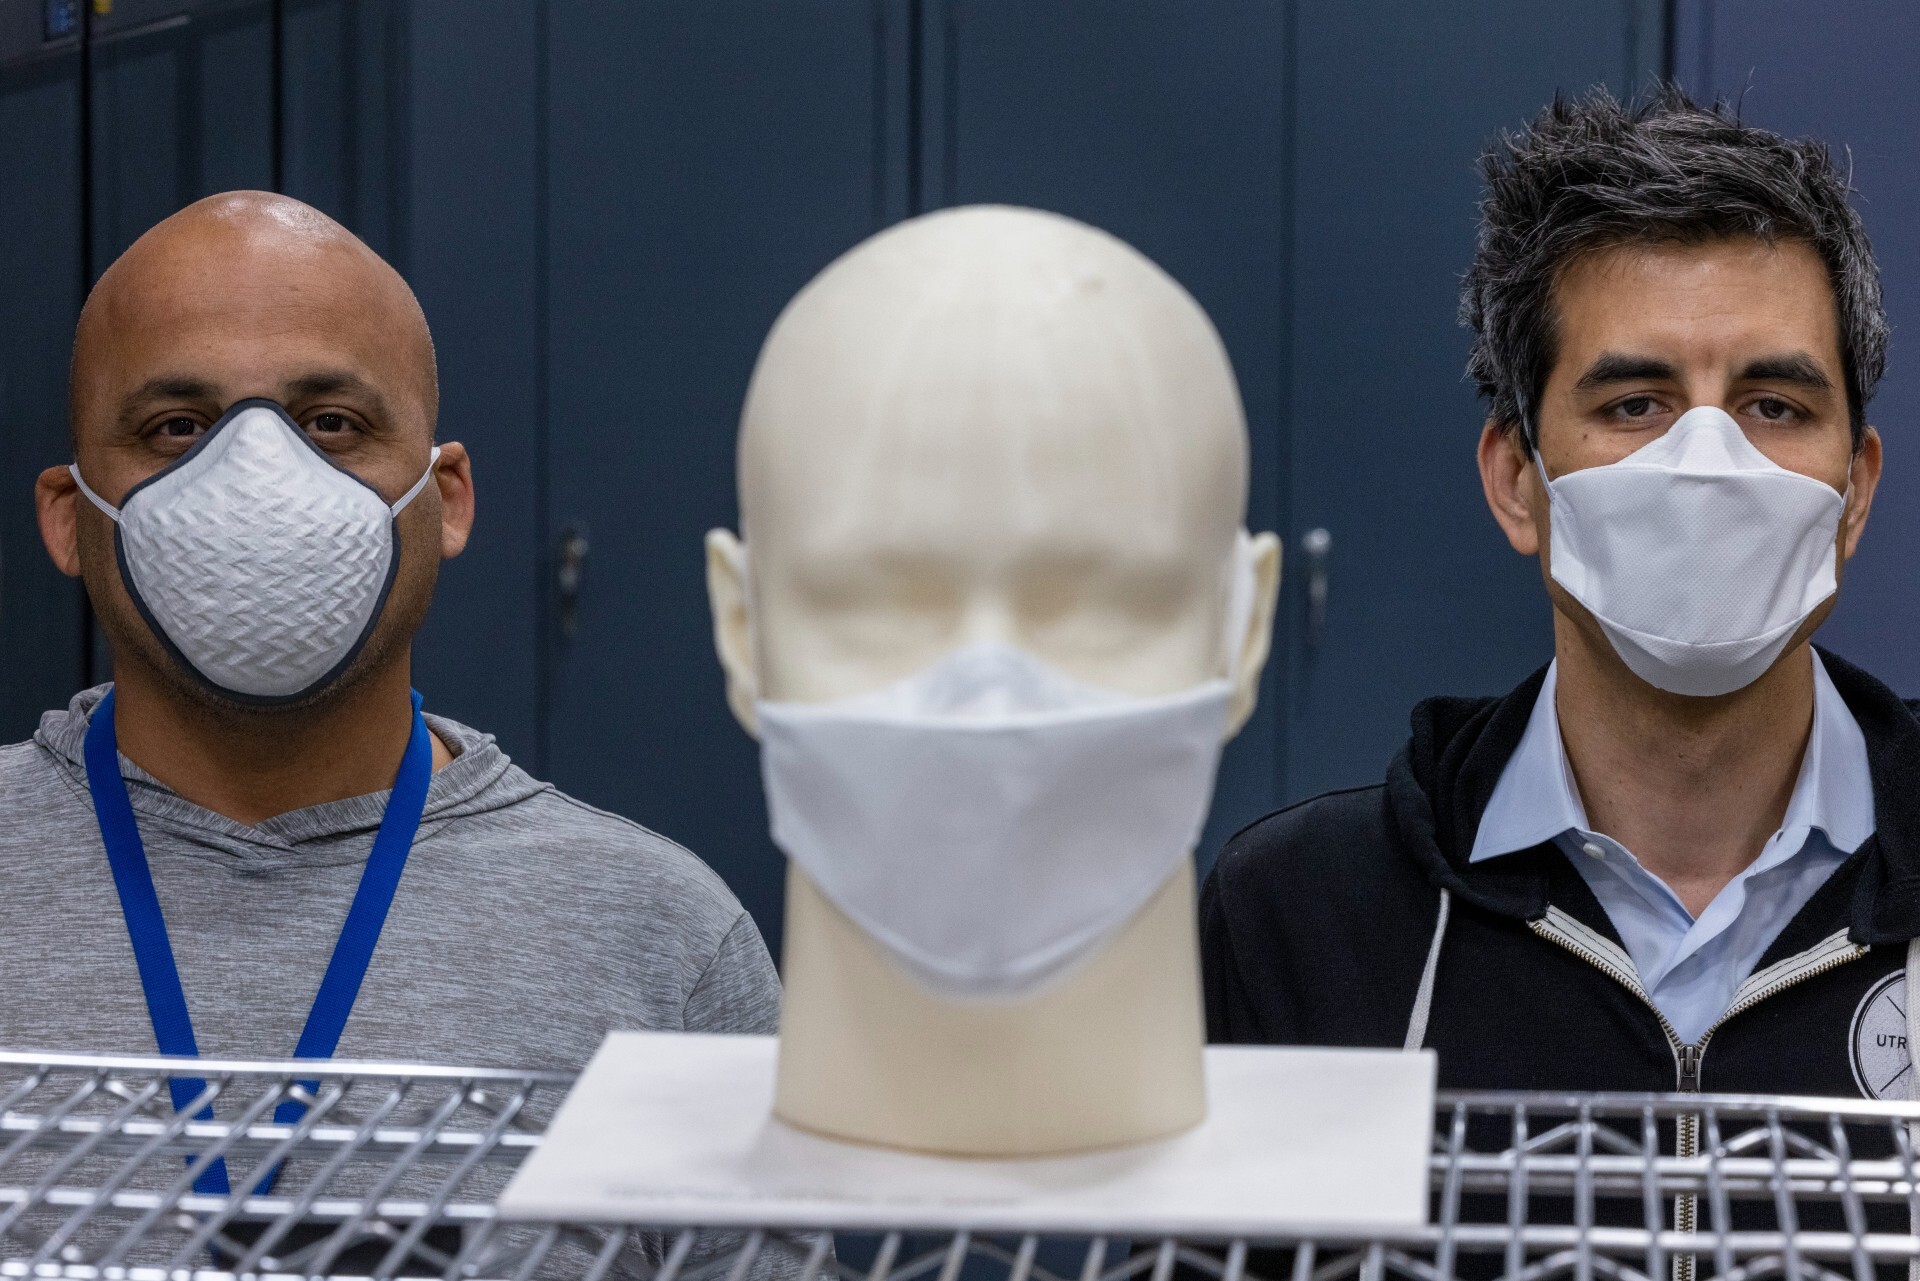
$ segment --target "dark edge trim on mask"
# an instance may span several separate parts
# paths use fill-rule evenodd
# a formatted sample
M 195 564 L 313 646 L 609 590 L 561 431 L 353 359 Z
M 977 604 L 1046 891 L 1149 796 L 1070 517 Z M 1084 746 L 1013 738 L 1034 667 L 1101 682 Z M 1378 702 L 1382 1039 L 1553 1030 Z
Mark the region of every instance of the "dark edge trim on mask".
M 142 597 L 125 552 L 122 523 L 115 521 L 115 555 L 122 583 L 141 618 L 173 659 L 205 687 L 224 700 L 254 707 L 279 707 L 306 700 L 338 679 L 359 656 L 382 618 L 404 553 L 397 517 L 389 513 L 391 555 L 387 574 L 363 631 L 337 664 L 301 690 L 285 695 L 258 695 L 230 689 L 209 678 L 182 652 L 161 625 Z M 260 397 L 237 402 L 179 459 L 131 488 L 121 499 L 121 510 L 137 492 L 185 464 L 240 412 L 253 407 L 266 407 L 291 426 L 300 440 L 333 467 L 384 499 L 373 485 L 330 458 L 301 431 L 286 410 L 276 402 Z

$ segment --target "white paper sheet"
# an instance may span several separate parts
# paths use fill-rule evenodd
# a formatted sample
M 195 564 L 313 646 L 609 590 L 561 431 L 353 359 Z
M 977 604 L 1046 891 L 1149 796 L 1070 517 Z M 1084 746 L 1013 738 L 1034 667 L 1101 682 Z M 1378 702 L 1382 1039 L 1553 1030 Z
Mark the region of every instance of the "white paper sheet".
M 836 1142 L 793 1129 L 771 1118 L 777 1039 L 770 1037 L 615 1032 L 607 1038 L 498 1204 L 502 1218 L 674 1226 L 958 1230 L 1076 1234 L 1257 1236 L 1301 1230 L 1368 1232 L 1416 1227 L 1425 1223 L 1436 1067 L 1431 1053 L 1209 1046 L 1205 1060 L 1210 1115 L 1199 1127 L 1173 1139 L 1086 1155 L 1019 1160 L 941 1158 Z

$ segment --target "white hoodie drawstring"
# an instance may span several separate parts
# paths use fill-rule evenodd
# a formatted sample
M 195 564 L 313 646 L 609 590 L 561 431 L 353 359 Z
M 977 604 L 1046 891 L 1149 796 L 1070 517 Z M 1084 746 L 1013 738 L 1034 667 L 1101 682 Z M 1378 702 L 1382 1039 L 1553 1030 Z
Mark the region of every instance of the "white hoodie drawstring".
M 1403 1049 L 1410 1052 L 1423 1048 L 1426 1037 L 1441 948 L 1449 920 L 1451 895 L 1447 890 L 1441 889 L 1437 921 L 1416 995 Z M 1909 1281 L 1920 1281 L 1920 1275 L 1916 1275 Z M 1910 959 L 1910 971 L 1916 963 Z

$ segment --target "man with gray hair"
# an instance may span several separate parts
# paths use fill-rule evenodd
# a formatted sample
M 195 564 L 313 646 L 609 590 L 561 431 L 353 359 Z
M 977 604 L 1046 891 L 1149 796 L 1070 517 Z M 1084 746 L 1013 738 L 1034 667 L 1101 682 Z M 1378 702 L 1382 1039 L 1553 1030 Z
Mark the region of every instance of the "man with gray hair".
M 1204 891 L 1201 911 L 1211 1034 L 1220 1041 L 1435 1047 L 1443 1087 L 1723 1092 L 1907 1098 L 1915 1080 L 1905 1030 L 1907 948 L 1920 929 L 1920 718 L 1883 684 L 1811 643 L 1858 545 L 1881 472 L 1881 442 L 1864 413 L 1884 364 L 1887 333 L 1876 266 L 1846 183 L 1819 142 L 1785 139 L 1666 88 L 1631 108 L 1600 92 L 1554 105 L 1485 155 L 1481 232 L 1460 313 L 1475 337 L 1469 368 L 1490 405 L 1477 450 L 1486 501 L 1516 553 L 1538 558 L 1555 625 L 1553 660 L 1502 699 L 1431 699 L 1414 710 L 1412 738 L 1380 786 L 1326 795 L 1268 816 L 1232 839 Z

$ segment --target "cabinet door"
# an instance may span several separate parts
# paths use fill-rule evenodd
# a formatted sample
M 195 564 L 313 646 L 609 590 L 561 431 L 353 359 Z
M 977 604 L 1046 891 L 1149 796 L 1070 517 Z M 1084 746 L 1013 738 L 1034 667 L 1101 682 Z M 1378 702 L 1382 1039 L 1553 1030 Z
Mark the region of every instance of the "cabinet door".
M 1254 530 L 1285 530 L 1286 441 L 1283 416 L 1286 347 L 1289 110 L 1293 94 L 1288 5 L 1219 0 L 1062 0 L 1038 6 L 1025 0 L 946 0 L 932 8 L 927 28 L 924 186 L 933 204 L 1010 203 L 1057 211 L 1110 231 L 1153 259 L 1192 292 L 1221 333 L 1241 385 L 1252 441 L 1248 524 Z M 1223 757 L 1206 851 L 1235 827 L 1273 807 L 1278 798 L 1286 652 L 1283 636 L 1263 686 L 1260 708 Z
M 550 32 L 544 241 L 549 267 L 544 304 L 544 460 L 532 449 L 521 456 L 552 477 L 545 523 L 549 576 L 571 555 L 578 592 L 550 591 L 542 639 L 550 655 L 550 777 L 563 788 L 681 840 L 726 877 L 776 946 L 783 866 L 768 837 L 754 745 L 727 712 L 706 603 L 702 538 L 709 527 L 736 525 L 734 458 L 739 413 L 755 354 L 781 307 L 820 268 L 875 229 L 876 60 L 874 9 L 862 0 L 729 0 L 698 5 L 556 6 Z
M 1501 694 L 1551 657 L 1551 616 L 1536 564 L 1513 553 L 1486 510 L 1474 460 L 1484 407 L 1462 375 L 1470 339 L 1456 322 L 1459 280 L 1474 250 L 1480 149 L 1501 130 L 1518 128 L 1554 97 L 1604 83 L 1626 95 L 1660 68 L 1658 5 L 1577 0 L 1487 0 L 1471 5 L 1416 5 L 1365 0 L 1301 5 L 1295 161 L 1298 208 L 1293 235 L 1289 485 L 1295 533 L 1327 529 L 1325 620 L 1314 635 L 1296 592 L 1289 710 L 1287 792 L 1294 797 L 1378 780 L 1405 740 L 1410 707 L 1431 694 Z M 1305 558 L 1296 554 L 1295 588 L 1303 586 Z
M 539 647 L 544 632 L 540 572 L 546 478 L 542 413 L 544 228 L 541 6 L 534 0 L 465 0 L 458 4 L 397 4 L 402 51 L 391 74 L 404 77 L 404 101 L 393 114 L 398 188 L 394 199 L 395 261 L 418 295 L 434 335 L 441 387 L 439 437 L 464 443 L 472 455 L 477 508 L 471 539 L 462 556 L 444 564 L 431 611 L 414 649 L 414 675 L 428 708 L 496 735 L 504 750 L 535 773 L 543 773 L 544 672 Z
M 32 26 L 20 33 L 19 61 L 0 68 L 0 233 L 0 296 L 9 303 L 0 331 L 0 650 L 6 657 L 0 680 L 0 742 L 16 742 L 31 734 L 43 710 L 63 705 L 82 681 L 86 630 L 80 585 L 56 571 L 41 546 L 32 501 L 34 479 L 43 468 L 69 461 L 65 382 L 72 334 L 85 282 L 80 135 L 80 56 L 71 38 L 42 53 L 42 30 Z
M 1920 154 L 1912 145 L 1920 121 L 1920 81 L 1912 74 L 1920 43 L 1920 8 L 1900 0 L 1863 0 L 1840 6 L 1803 0 L 1752 0 L 1738 5 L 1692 0 L 1682 6 L 1677 67 L 1699 97 L 1721 94 L 1737 99 L 1744 120 L 1794 136 L 1813 135 L 1826 141 L 1858 191 L 1855 199 L 1881 267 L 1886 307 L 1894 330 L 1888 374 L 1866 415 L 1885 437 L 1885 472 L 1860 549 L 1848 567 L 1839 605 L 1818 639 L 1910 696 L 1920 691 L 1920 575 L 1915 568 L 1914 548 L 1920 545 L 1920 482 L 1911 445 L 1920 415 L 1920 337 Z
M 326 212 L 403 270 L 406 148 L 407 42 L 411 29 L 407 0 L 281 0 L 276 85 L 279 102 L 277 188 Z
M 1480 413 L 1461 377 L 1467 341 L 1454 322 L 1457 281 L 1472 252 L 1477 187 L 1473 161 L 1485 139 L 1524 120 L 1560 90 L 1606 81 L 1622 91 L 1661 63 L 1654 4 L 1520 3 L 1420 7 L 1375 0 L 1254 5 L 1225 0 L 1086 0 L 1037 6 L 1017 0 L 947 0 L 929 27 L 927 185 L 943 202 L 1008 201 L 1056 209 L 1116 232 L 1162 264 L 1192 291 L 1220 327 L 1241 382 L 1254 444 L 1249 524 L 1282 531 L 1288 543 L 1282 613 L 1261 710 L 1225 756 L 1206 848 L 1285 799 L 1378 779 L 1404 737 L 1408 708 L 1428 693 L 1501 691 L 1549 656 L 1550 628 L 1535 569 L 1510 554 L 1483 508 L 1472 458 Z
M 276 180 L 274 10 L 271 0 L 219 4 L 178 0 L 123 0 L 92 19 L 91 96 L 87 109 L 91 136 L 93 272 L 96 276 L 145 230 L 191 201 L 223 190 L 272 188 Z

